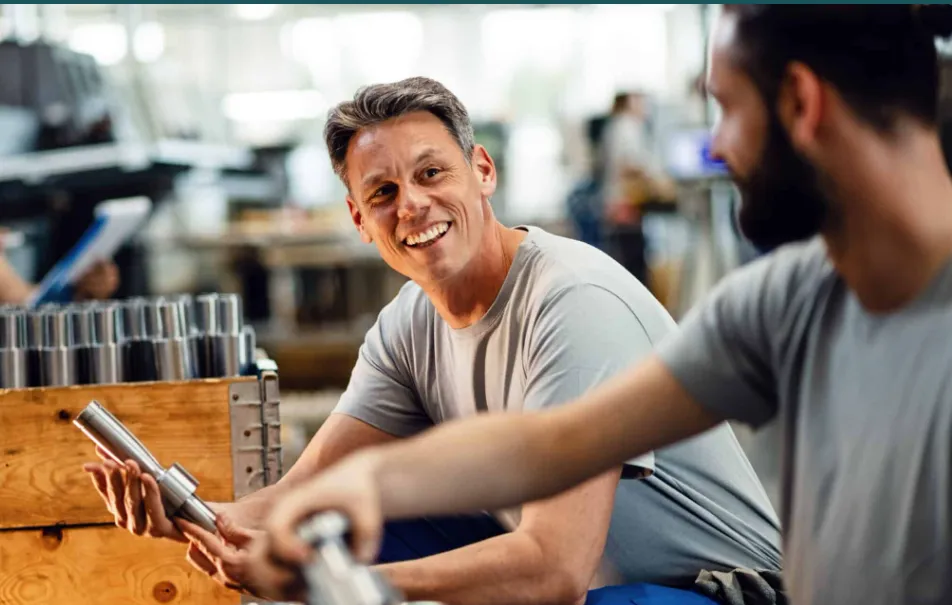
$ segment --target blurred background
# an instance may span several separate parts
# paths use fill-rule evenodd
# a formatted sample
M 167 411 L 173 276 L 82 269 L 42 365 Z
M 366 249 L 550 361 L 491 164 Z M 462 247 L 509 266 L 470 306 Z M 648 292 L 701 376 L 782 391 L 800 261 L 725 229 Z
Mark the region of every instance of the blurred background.
M 343 188 L 332 172 L 321 136 L 327 110 L 363 85 L 421 75 L 439 79 L 462 99 L 475 123 L 477 141 L 487 147 L 499 166 L 501 186 L 492 203 L 504 224 L 533 224 L 601 247 L 640 277 L 677 319 L 726 272 L 756 255 L 738 236 L 732 220 L 734 195 L 723 169 L 707 157 L 708 132 L 716 115 L 703 90 L 706 39 L 718 5 L 330 5 L 225 4 L 221 5 L 0 4 L 0 155 L 0 226 L 25 234 L 21 244 L 4 252 L 22 277 L 36 281 L 77 242 L 101 201 L 138 196 L 150 197 L 154 207 L 146 227 L 116 256 L 122 282 L 117 296 L 236 291 L 244 296 L 245 314 L 280 370 L 288 464 L 333 407 L 350 374 L 364 331 L 405 280 L 384 266 L 373 246 L 361 244 L 347 214 Z M 771 472 L 763 480 L 773 489 Z

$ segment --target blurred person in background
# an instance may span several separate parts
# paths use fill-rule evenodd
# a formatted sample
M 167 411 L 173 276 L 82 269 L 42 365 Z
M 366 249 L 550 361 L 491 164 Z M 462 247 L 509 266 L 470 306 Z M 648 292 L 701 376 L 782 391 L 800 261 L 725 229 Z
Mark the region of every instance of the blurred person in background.
M 729 418 L 756 426 L 779 421 L 783 458 L 784 577 L 794 605 L 946 605 L 952 602 L 952 332 L 952 183 L 937 128 L 938 64 L 935 38 L 952 36 L 952 5 L 725 5 L 711 40 L 709 91 L 723 109 L 713 137 L 712 153 L 728 165 L 741 196 L 739 224 L 752 242 L 775 251 L 733 273 L 644 361 L 576 403 L 537 414 L 504 419 L 485 417 L 440 428 L 408 442 L 363 451 L 324 473 L 278 503 L 262 535 L 251 548 L 264 584 L 285 566 L 298 566 L 310 550 L 293 536 L 297 523 L 314 512 L 337 509 L 354 520 L 356 552 L 374 552 L 384 518 L 501 507 L 547 497 L 634 456 L 701 433 Z
M 642 285 L 609 257 L 589 246 L 530 227 L 506 228 L 493 215 L 490 199 L 496 190 L 496 168 L 486 149 L 475 143 L 467 110 L 452 93 L 433 80 L 416 78 L 366 88 L 331 112 L 324 134 L 335 170 L 347 187 L 349 211 L 364 242 L 374 243 L 389 266 L 410 279 L 367 334 L 345 394 L 298 461 L 279 482 L 235 503 L 217 504 L 221 539 L 189 524 L 166 520 L 155 481 L 131 464 L 121 467 L 109 461 L 85 467 L 119 525 L 135 533 L 189 541 L 189 557 L 198 567 L 229 587 L 243 587 L 253 570 L 245 546 L 283 495 L 346 455 L 363 448 L 413 436 L 438 424 L 487 412 L 506 417 L 558 406 L 604 381 L 642 357 L 675 328 L 674 321 Z M 568 493 L 494 515 L 412 520 L 390 524 L 378 569 L 411 600 L 430 599 L 456 604 L 561 604 L 625 602 L 637 595 L 640 603 L 710 603 L 696 593 L 658 586 L 690 586 L 702 571 L 744 567 L 776 572 L 780 564 L 779 529 L 774 511 L 730 428 L 725 423 L 698 439 L 621 464 Z M 300 597 L 290 585 L 268 587 L 265 597 Z M 638 584 L 588 596 L 588 589 L 608 582 Z
M 96 262 L 74 286 L 74 296 L 76 300 L 93 300 L 108 299 L 119 287 L 119 274 L 116 266 L 110 259 Z M 36 286 L 23 279 L 11 264 L 0 247 L 0 303 L 23 305 L 27 303 Z M 4 232 L 0 228 L 0 237 Z
M 659 169 L 648 123 L 648 97 L 641 92 L 624 92 L 616 95 L 609 118 L 602 133 L 598 156 L 603 171 L 604 225 L 607 251 L 643 283 L 648 283 L 648 267 L 646 255 L 646 244 L 641 222 L 642 208 L 647 203 L 674 200 L 674 187 Z

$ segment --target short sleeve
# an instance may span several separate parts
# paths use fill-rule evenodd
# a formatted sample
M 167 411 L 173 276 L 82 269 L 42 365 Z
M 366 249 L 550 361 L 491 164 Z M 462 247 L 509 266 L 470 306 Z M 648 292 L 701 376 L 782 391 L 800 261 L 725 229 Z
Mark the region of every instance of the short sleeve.
M 772 419 L 777 411 L 777 386 L 771 342 L 783 328 L 781 324 L 782 309 L 787 291 L 779 285 L 784 281 L 777 273 L 781 268 L 767 258 L 740 269 L 722 281 L 708 298 L 693 308 L 683 320 L 679 331 L 660 344 L 658 352 L 663 362 L 679 382 L 698 403 L 722 417 L 758 426 Z
M 615 294 L 597 285 L 584 284 L 568 287 L 550 295 L 541 308 L 530 337 L 526 371 L 527 377 L 524 407 L 526 411 L 539 410 L 572 401 L 614 376 L 649 354 L 654 349 L 646 330 L 631 308 Z M 654 467 L 654 456 L 650 453 L 627 463 L 651 472 Z
M 430 427 L 434 424 L 418 400 L 407 367 L 391 352 L 398 342 L 399 326 L 389 326 L 388 309 L 384 308 L 374 325 L 367 333 L 359 351 L 358 358 L 346 389 L 335 408 L 335 412 L 351 416 L 389 434 L 400 437 L 409 437 Z

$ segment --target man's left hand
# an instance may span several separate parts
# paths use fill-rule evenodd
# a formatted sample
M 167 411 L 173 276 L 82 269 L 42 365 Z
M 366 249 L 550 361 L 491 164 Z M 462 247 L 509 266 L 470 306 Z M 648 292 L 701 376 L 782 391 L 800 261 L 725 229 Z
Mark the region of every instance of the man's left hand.
M 99 300 L 109 298 L 117 289 L 119 285 L 119 275 L 117 266 L 110 260 L 101 260 L 91 267 L 75 284 L 76 298 L 80 300 Z
M 250 591 L 249 577 L 250 559 L 247 548 L 255 535 L 259 532 L 231 525 L 219 515 L 216 523 L 220 535 L 215 535 L 188 521 L 177 518 L 173 522 L 190 542 L 186 557 L 191 564 L 208 575 L 227 588 L 249 593 L 257 597 L 264 596 Z

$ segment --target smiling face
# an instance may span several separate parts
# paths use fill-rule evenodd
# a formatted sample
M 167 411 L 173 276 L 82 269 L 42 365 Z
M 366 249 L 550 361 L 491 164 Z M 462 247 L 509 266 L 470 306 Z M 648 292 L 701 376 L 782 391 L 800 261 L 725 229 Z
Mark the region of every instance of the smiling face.
M 484 148 L 477 145 L 469 162 L 441 120 L 429 112 L 414 112 L 359 130 L 351 140 L 346 153 L 348 204 L 354 222 L 364 242 L 374 242 L 384 260 L 393 269 L 423 286 L 444 283 L 459 275 L 480 252 L 489 234 L 493 219 L 489 199 L 497 187 L 494 163 Z

